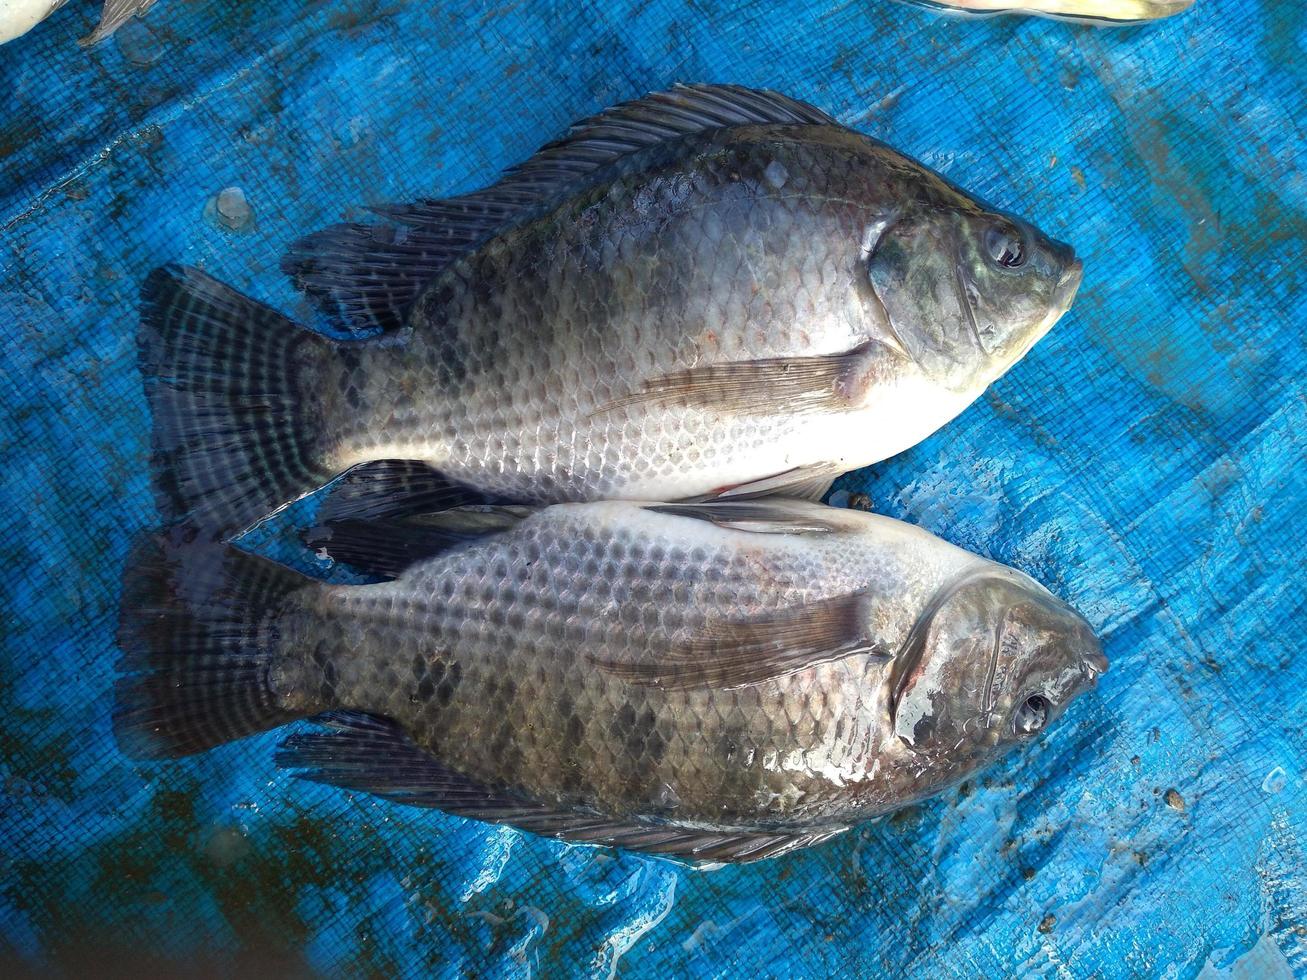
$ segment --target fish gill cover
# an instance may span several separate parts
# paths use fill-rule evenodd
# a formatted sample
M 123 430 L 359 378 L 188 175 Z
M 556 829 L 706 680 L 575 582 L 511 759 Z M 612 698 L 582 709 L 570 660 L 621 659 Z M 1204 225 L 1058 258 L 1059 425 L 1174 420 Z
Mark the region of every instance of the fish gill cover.
M 1303 459 L 1307 198 L 1301 118 L 1307 9 L 1275 0 L 1203 3 L 1167 22 L 1109 32 L 1031 20 L 955 21 L 890 3 L 768 5 L 616 3 L 600 14 L 571 4 L 212 3 L 163 3 L 90 52 L 71 43 L 94 27 L 95 5 L 70 4 L 0 54 L 0 328 L 3 332 L 3 662 L 0 666 L 0 965 L 402 974 L 761 975 L 1192 975 L 1241 969 L 1262 977 L 1307 973 L 1307 700 L 1299 651 L 1307 604 L 1299 570 L 1305 547 Z M 1042 740 L 949 795 L 775 862 L 705 872 L 634 854 L 572 846 L 292 780 L 273 766 L 274 734 L 168 766 L 129 763 L 114 748 L 109 725 L 120 575 L 134 536 L 157 521 L 148 484 L 149 417 L 136 370 L 136 295 L 150 269 L 173 260 L 199 265 L 308 323 L 314 314 L 277 268 L 286 246 L 309 230 L 364 216 L 361 205 L 474 189 L 580 117 L 679 80 L 716 80 L 776 89 L 809 101 L 1001 204 L 1016 205 L 1073 240 L 1088 270 L 1073 312 L 977 404 L 917 448 L 836 485 L 968 549 L 1029 572 L 1083 612 L 1103 638 L 1113 671 Z M 296 542 L 272 527 L 257 548 L 293 556 Z

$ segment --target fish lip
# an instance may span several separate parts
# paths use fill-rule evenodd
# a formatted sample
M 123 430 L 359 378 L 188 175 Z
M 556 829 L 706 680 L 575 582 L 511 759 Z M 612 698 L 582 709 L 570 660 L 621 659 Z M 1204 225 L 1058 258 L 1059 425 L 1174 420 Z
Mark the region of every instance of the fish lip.
M 1064 313 L 1069 309 L 1083 280 L 1083 261 L 1077 257 L 1073 257 L 1061 275 L 1054 292 L 1056 306 Z
M 1081 666 L 1092 681 L 1109 671 L 1110 663 L 1099 645 L 1097 643 L 1082 657 Z

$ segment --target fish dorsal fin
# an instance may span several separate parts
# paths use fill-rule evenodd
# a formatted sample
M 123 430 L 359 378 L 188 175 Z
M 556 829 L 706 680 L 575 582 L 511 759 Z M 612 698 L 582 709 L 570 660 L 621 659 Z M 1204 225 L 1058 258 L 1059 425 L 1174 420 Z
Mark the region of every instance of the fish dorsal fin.
M 642 149 L 699 132 L 739 125 L 836 125 L 835 120 L 813 106 L 774 92 L 731 85 L 682 85 L 615 106 L 574 125 L 563 138 L 545 145 L 526 161 L 508 169 L 493 186 L 462 196 L 380 207 L 374 210 L 403 227 L 339 224 L 295 242 L 281 264 L 285 272 L 331 317 L 352 332 L 395 329 L 403 324 L 420 290 L 451 262 L 506 228 L 526 220 L 567 195 L 584 188 L 609 164 Z
M 808 104 L 769 90 L 756 90 L 737 85 L 677 84 L 673 88 L 619 104 L 574 124 L 565 136 L 542 147 L 526 161 L 508 169 L 493 187 L 459 198 L 423 201 L 380 209 L 382 213 L 410 225 L 447 225 L 451 206 L 479 202 L 499 222 L 573 191 L 590 175 L 618 159 L 654 145 L 709 130 L 746 125 L 839 125 L 832 117 Z
M 764 614 L 738 619 L 709 620 L 691 636 L 669 645 L 644 647 L 621 657 L 591 654 L 589 658 L 600 669 L 633 684 L 669 690 L 687 690 L 703 688 L 731 689 L 752 685 L 812 667 L 860 655 L 882 662 L 889 660 L 889 652 L 881 649 L 869 635 L 872 613 L 869 597 L 858 592 L 767 609 Z
M 486 785 L 444 766 L 410 739 L 403 729 L 389 720 L 355 712 L 341 712 L 319 717 L 332 731 L 323 734 L 296 734 L 282 743 L 276 755 L 277 765 L 294 770 L 300 779 L 373 795 L 407 805 L 435 808 L 454 815 L 509 826 L 544 836 L 579 842 L 616 846 L 702 862 L 745 862 L 770 857 L 823 841 L 847 829 L 843 827 L 748 832 L 712 831 L 680 827 L 673 824 L 609 818 L 586 809 L 553 806 Z

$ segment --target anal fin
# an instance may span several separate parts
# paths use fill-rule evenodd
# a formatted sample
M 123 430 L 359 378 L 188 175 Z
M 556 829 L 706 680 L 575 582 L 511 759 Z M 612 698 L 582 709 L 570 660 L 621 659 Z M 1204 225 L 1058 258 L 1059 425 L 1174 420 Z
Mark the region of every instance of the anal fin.
M 488 493 L 450 479 L 424 462 L 417 460 L 393 459 L 366 462 L 355 465 L 328 486 L 316 518 L 321 524 L 350 520 L 390 520 L 407 518 L 458 507 L 500 505 L 514 502 L 500 496 Z
M 510 826 L 544 836 L 578 842 L 607 845 L 701 862 L 747 862 L 777 855 L 823 841 L 847 829 L 839 826 L 797 830 L 713 831 L 661 823 L 614 819 L 583 809 L 562 809 L 484 785 L 447 767 L 416 745 L 399 726 L 388 720 L 355 712 L 341 712 L 319 717 L 333 730 L 322 734 L 297 734 L 280 744 L 276 762 L 306 780 L 370 794 L 402 804 L 439 809 L 453 815 Z

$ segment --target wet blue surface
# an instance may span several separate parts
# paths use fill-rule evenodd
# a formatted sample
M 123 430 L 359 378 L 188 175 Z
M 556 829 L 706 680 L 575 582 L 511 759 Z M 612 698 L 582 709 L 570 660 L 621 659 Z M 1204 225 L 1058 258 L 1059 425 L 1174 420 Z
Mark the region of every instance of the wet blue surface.
M 574 4 L 160 2 L 150 17 L 89 54 L 72 43 L 90 28 L 95 5 L 75 3 L 0 54 L 0 228 L 2 661 L 0 672 L 0 966 L 236 964 L 245 971 L 671 976 L 1002 975 L 1188 976 L 1236 967 L 1248 976 L 1307 975 L 1307 670 L 1303 661 L 1307 283 L 1303 111 L 1307 106 L 1307 6 L 1275 0 L 1200 0 L 1193 13 L 1148 28 L 1105 31 L 1033 20 L 954 21 L 879 0 L 839 4 L 621 1 L 587 11 Z M 180 258 L 307 318 L 309 312 L 275 267 L 290 240 L 372 203 L 474 188 L 582 115 L 678 80 L 727 81 L 776 88 L 811 101 L 1077 245 L 1087 280 L 1070 315 L 976 406 L 919 448 L 840 483 L 882 510 L 1035 575 L 1078 606 L 1102 632 L 1114 669 L 1044 740 L 955 793 L 812 850 L 766 864 L 701 872 L 633 855 L 575 847 L 295 782 L 272 767 L 272 735 L 173 765 L 132 765 L 116 754 L 108 729 L 118 577 L 132 536 L 155 521 L 146 474 L 147 415 L 134 364 L 135 290 L 152 266 Z M 244 189 L 254 220 L 235 232 L 205 217 L 206 202 L 229 185 Z

